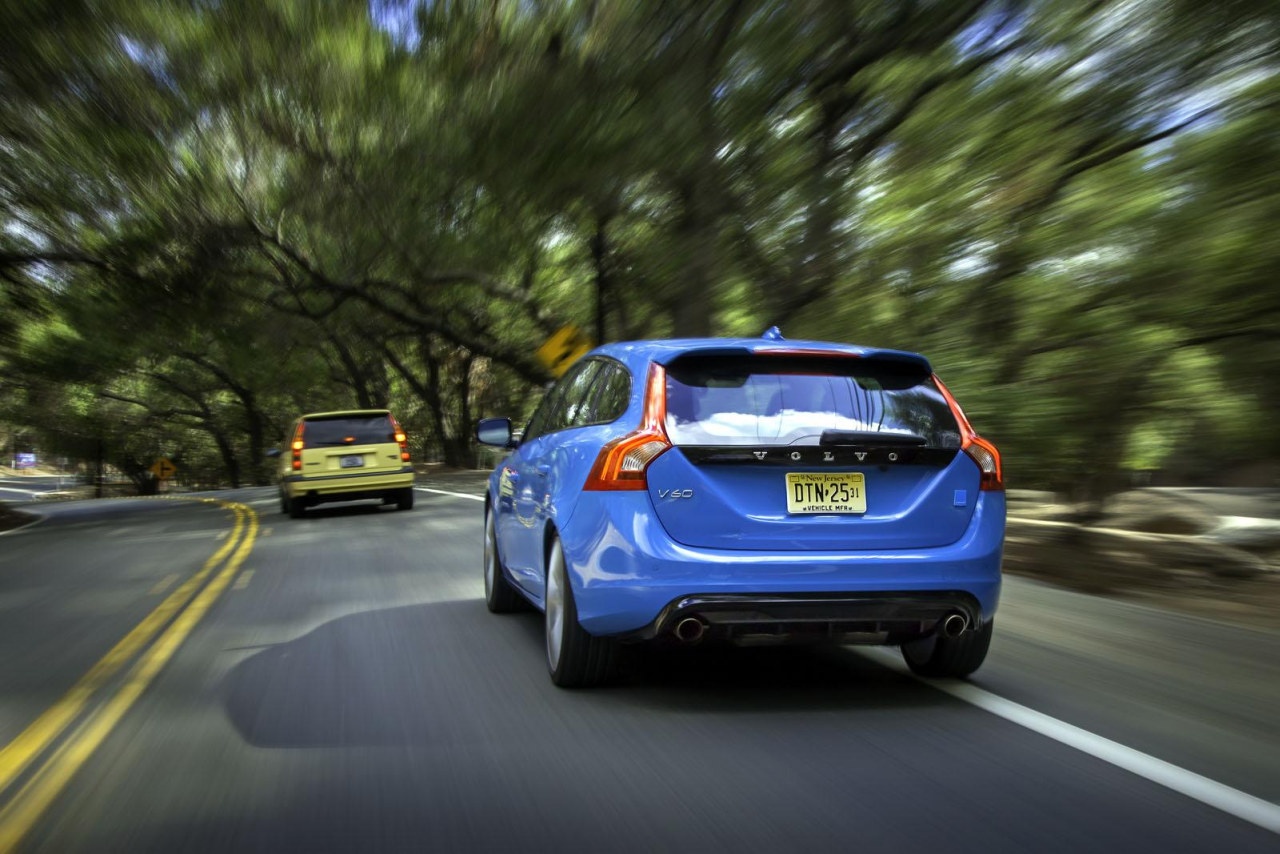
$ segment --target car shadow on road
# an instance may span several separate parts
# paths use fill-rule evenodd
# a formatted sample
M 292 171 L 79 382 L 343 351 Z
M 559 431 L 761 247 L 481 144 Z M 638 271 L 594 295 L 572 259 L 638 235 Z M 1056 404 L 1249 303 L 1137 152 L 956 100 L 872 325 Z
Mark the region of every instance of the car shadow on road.
M 654 713 L 805 716 L 835 711 L 872 716 L 949 703 L 945 695 L 845 650 L 700 648 L 630 651 L 621 680 L 610 686 L 569 692 L 550 684 L 543 657 L 541 614 L 490 615 L 480 600 L 458 600 L 369 611 L 336 618 L 291 641 L 267 647 L 240 662 L 226 676 L 221 689 L 226 713 L 246 742 L 263 747 L 297 747 L 485 743 L 497 738 L 537 737 L 544 727 L 562 728 L 566 721 L 594 719 L 602 712 L 624 725 L 629 718 L 652 720 Z
M 304 515 L 303 520 L 351 516 L 359 516 L 383 513 L 398 512 L 394 504 L 386 505 L 370 500 L 358 502 L 323 504 L 307 508 Z

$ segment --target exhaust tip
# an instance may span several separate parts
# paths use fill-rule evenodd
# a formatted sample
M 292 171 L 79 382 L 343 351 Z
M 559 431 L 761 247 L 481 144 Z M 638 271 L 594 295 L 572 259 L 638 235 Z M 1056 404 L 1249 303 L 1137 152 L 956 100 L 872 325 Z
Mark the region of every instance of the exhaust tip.
M 677 623 L 674 630 L 675 637 L 683 643 L 695 643 L 701 639 L 705 631 L 705 627 L 701 620 L 694 617 L 686 617 Z
M 964 616 L 958 613 L 952 613 L 943 618 L 940 623 L 939 630 L 940 634 L 949 639 L 954 639 L 964 632 L 968 626 L 968 621 Z

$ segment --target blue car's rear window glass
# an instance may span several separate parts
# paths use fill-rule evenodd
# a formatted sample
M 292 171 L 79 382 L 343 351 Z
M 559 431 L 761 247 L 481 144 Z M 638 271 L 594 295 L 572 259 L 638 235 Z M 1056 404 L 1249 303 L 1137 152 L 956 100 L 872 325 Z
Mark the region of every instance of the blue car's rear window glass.
M 394 430 L 388 416 L 337 417 L 305 420 L 304 439 L 307 446 L 314 447 L 352 444 L 385 443 L 394 441 Z
M 877 434 L 883 442 L 899 438 L 910 444 L 936 448 L 960 448 L 961 438 L 957 422 L 932 377 L 857 365 L 848 359 L 788 364 L 786 359 L 682 360 L 668 367 L 666 406 L 668 435 L 675 444 L 690 446 L 750 445 L 815 445 L 839 434 Z

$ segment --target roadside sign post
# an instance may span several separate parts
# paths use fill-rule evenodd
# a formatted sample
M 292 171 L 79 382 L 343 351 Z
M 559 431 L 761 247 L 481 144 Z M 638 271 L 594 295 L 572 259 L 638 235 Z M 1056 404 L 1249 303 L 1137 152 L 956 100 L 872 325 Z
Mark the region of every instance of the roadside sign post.
M 154 462 L 148 469 L 160 482 L 161 486 L 176 473 L 177 467 L 167 458 L 161 457 Z
M 559 377 L 570 366 L 593 347 L 591 340 L 576 326 L 571 324 L 563 327 L 548 338 L 535 352 L 535 356 L 548 370 L 554 376 Z

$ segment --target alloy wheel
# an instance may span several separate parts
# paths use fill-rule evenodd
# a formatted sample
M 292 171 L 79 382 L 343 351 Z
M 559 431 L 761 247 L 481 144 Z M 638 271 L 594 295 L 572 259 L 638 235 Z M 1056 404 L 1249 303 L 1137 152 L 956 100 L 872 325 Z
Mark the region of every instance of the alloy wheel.
M 553 669 L 557 668 L 560 662 L 564 637 L 565 605 L 564 586 L 565 582 L 563 552 L 558 541 L 553 544 L 548 563 L 545 604 L 546 638 L 548 661 Z
M 486 598 L 491 598 L 496 578 L 496 561 L 495 526 L 493 514 L 488 512 L 486 519 L 484 550 L 484 577 Z

